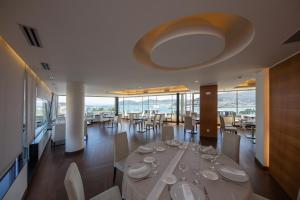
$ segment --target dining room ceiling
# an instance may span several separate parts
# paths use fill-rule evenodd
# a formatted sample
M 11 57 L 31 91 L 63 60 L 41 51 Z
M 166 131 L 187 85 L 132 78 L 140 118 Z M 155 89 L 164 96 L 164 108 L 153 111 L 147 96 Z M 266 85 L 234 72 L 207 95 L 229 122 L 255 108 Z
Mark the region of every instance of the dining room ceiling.
M 0 0 L 0 34 L 48 85 L 57 94 L 66 94 L 66 81 L 82 81 L 86 87 L 86 95 L 96 96 L 101 95 L 109 95 L 108 91 L 169 86 L 174 85 L 185 85 L 193 90 L 199 90 L 199 85 L 218 84 L 220 89 L 226 89 L 233 88 L 244 81 L 255 78 L 255 74 L 265 67 L 269 67 L 283 59 L 300 51 L 300 42 L 282 44 L 300 29 L 300 0 L 283 1 L 279 0 L 265 1 L 255 0 L 225 1 L 178 0 L 148 1 L 132 0 L 128 1 L 110 0 L 101 0 L 75 1 L 67 0 L 63 1 L 55 0 L 47 1 L 29 0 L 25 1 L 9 0 Z M 238 16 L 249 21 L 255 33 L 250 43 L 238 53 L 219 62 L 203 68 L 195 68 L 187 70 L 171 71 L 150 67 L 136 59 L 133 52 L 136 44 L 147 33 L 160 25 L 170 21 L 194 15 L 199 15 L 213 12 L 226 13 Z M 154 61 L 162 64 L 178 66 L 204 62 L 219 54 L 225 48 L 227 44 L 207 34 L 199 35 L 185 35 L 172 39 L 156 48 L 151 55 Z M 38 47 L 31 46 L 19 25 L 33 28 L 37 34 L 42 46 Z M 48 63 L 50 70 L 44 70 L 41 63 Z M 236 42 L 233 38 L 232 43 Z

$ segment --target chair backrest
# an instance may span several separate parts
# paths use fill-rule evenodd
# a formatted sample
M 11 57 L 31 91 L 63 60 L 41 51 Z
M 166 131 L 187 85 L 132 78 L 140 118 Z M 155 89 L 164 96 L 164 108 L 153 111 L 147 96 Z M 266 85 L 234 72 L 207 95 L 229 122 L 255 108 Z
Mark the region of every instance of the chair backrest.
M 220 127 L 223 132 L 225 128 L 225 124 L 223 116 L 220 115 L 219 117 L 220 121 Z
M 119 123 L 123 122 L 122 121 L 122 114 L 118 114 L 117 121 Z
M 160 120 L 161 125 L 165 119 L 165 114 L 161 114 L 160 117 L 159 122 Z
M 191 111 L 186 111 L 186 116 L 190 116 L 191 115 Z
M 192 117 L 190 116 L 185 116 L 184 119 L 184 129 L 190 130 L 194 130 L 193 129 Z
M 65 140 L 66 130 L 66 124 L 64 123 L 58 123 L 54 125 L 52 129 L 52 132 L 51 137 L 54 142 L 56 141 Z
M 128 143 L 127 134 L 126 132 L 122 132 L 117 134 L 114 136 L 114 162 L 117 162 L 121 160 L 126 158 L 129 154 L 129 150 Z
M 222 153 L 229 157 L 233 160 L 239 163 L 239 159 L 240 145 L 240 136 L 235 134 L 229 133 L 224 132 L 223 134 L 222 147 Z
M 226 126 L 231 125 L 232 126 L 234 121 L 233 118 L 233 116 L 225 116 L 224 118 L 223 116 L 223 119 L 225 126 L 228 125 Z
M 80 173 L 77 166 L 75 162 L 72 162 L 69 167 L 66 174 L 64 181 L 65 188 L 67 192 L 68 198 L 70 200 L 85 200 L 84 191 L 83 185 Z
M 171 140 L 175 139 L 174 138 L 174 127 L 172 126 L 163 126 L 162 131 L 162 141 Z

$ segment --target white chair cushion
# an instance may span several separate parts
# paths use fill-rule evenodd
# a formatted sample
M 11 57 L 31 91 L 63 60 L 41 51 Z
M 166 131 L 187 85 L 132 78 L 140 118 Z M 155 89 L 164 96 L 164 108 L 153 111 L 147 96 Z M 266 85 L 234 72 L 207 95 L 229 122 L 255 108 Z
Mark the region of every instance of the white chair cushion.
M 94 197 L 89 200 L 122 200 L 119 188 L 117 187 L 119 186 L 115 186 Z
M 67 171 L 64 181 L 65 188 L 67 192 L 68 198 L 70 200 L 85 200 L 84 190 L 82 181 L 80 173 L 76 164 L 75 162 L 71 163 Z

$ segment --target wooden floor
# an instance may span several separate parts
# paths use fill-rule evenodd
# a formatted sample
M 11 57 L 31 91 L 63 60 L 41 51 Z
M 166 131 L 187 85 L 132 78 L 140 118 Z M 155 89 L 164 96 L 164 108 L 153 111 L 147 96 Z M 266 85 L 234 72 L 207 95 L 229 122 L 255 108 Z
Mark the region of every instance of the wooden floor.
M 112 138 L 117 132 L 122 131 L 120 127 L 118 131 L 116 128 L 112 129 L 99 124 L 93 124 L 88 127 L 88 133 L 89 137 L 84 151 L 75 155 L 68 155 L 64 154 L 64 145 L 58 146 L 51 151 L 49 143 L 40 162 L 37 170 L 29 186 L 25 199 L 32 200 L 54 200 L 67 199 L 67 195 L 63 183 L 64 177 L 68 167 L 71 162 L 76 162 L 79 168 L 83 181 L 85 191 L 86 199 L 88 199 L 112 186 L 113 168 L 113 151 Z M 240 150 L 240 165 L 246 170 L 250 176 L 254 192 L 265 196 L 273 200 L 282 200 L 289 199 L 286 194 L 279 186 L 269 174 L 267 170 L 264 170 L 257 166 L 254 159 L 254 150 L 255 146 L 244 136 L 242 136 Z M 159 139 L 160 135 L 159 129 L 154 135 L 152 130 L 150 134 L 140 133 L 136 133 L 132 128 L 129 132 L 128 124 L 125 122 L 123 125 L 123 130 L 127 131 L 130 149 L 134 150 L 137 146 Z M 183 128 L 181 125 L 177 126 L 174 124 L 177 139 L 189 141 L 194 140 L 202 144 L 209 145 L 213 145 L 220 149 L 221 145 L 221 139 L 215 140 L 201 139 L 199 142 L 199 133 L 193 137 L 188 133 L 184 139 Z M 117 172 L 117 183 L 121 186 L 122 178 L 122 174 Z

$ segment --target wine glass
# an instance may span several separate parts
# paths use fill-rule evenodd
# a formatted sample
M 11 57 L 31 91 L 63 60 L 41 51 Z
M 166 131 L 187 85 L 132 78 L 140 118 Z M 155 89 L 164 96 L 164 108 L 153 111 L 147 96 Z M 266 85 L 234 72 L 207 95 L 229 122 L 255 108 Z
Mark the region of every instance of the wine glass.
M 186 178 L 184 175 L 185 171 L 186 173 L 187 167 L 183 162 L 180 162 L 178 166 L 179 170 L 183 173 L 183 175 L 181 179 L 182 179 L 183 182 L 184 180 L 185 182 Z

